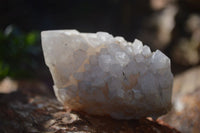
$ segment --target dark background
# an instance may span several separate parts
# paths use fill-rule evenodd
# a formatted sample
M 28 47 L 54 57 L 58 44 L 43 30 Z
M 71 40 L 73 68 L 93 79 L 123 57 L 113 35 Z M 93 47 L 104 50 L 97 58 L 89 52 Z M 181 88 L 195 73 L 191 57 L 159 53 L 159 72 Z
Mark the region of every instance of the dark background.
M 2 30 L 9 24 L 14 24 L 26 31 L 35 29 L 39 30 L 60 29 L 77 29 L 83 32 L 89 32 L 106 31 L 115 35 L 120 35 L 124 36 L 131 41 L 139 34 L 140 30 L 144 23 L 146 18 L 153 12 L 150 7 L 149 0 L 123 0 L 62 0 L 26 0 L 3 0 L 0 6 L 1 12 L 1 19 L 0 26 Z
M 122 36 L 127 40 L 132 42 L 136 38 L 142 40 L 145 44 L 150 46 L 152 50 L 160 49 L 172 59 L 172 71 L 176 74 L 194 66 L 199 65 L 200 57 L 200 48 L 199 44 L 200 40 L 200 2 L 197 0 L 0 0 L 0 30 L 2 34 L 6 34 L 6 28 L 8 32 L 9 26 L 12 31 L 20 31 L 18 35 L 23 33 L 25 35 L 35 30 L 37 33 L 38 40 L 40 40 L 40 32 L 44 30 L 63 29 L 76 29 L 82 32 L 90 32 L 105 31 L 117 36 Z M 30 59 L 36 60 L 35 62 L 40 64 L 36 67 L 30 69 L 37 72 L 42 67 L 42 71 L 46 71 L 44 75 L 49 72 L 44 64 L 40 41 L 33 45 L 39 48 L 38 56 L 34 59 L 32 55 L 30 55 Z M 1 50 L 8 52 L 1 58 L 4 65 L 5 57 L 9 55 L 10 49 L 3 47 Z M 12 60 L 10 61 L 6 60 L 8 65 L 13 66 Z M 28 70 L 30 67 L 25 65 L 23 68 Z M 0 45 L 7 45 L 4 41 Z M 21 56 L 29 56 L 29 55 L 25 53 Z M 16 44 L 10 43 L 11 47 Z M 12 38 L 7 38 L 8 40 L 12 40 Z M 18 57 L 14 60 L 20 60 Z M 24 63 L 26 64 L 33 64 L 32 63 Z M 11 56 L 14 53 L 10 53 Z M 8 70 L 12 71 L 13 69 Z

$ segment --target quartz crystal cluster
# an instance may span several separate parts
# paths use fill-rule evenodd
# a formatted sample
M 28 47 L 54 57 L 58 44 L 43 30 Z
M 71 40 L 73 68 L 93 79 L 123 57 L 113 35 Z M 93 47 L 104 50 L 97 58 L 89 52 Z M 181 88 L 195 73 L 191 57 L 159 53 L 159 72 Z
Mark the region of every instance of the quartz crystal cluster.
M 137 39 L 135 39 L 133 43 L 127 42 L 124 38 L 119 36 L 115 37 L 105 32 L 89 33 L 80 33 L 76 30 L 55 30 L 51 31 L 44 31 L 41 33 L 42 37 L 42 45 L 46 64 L 49 68 L 54 81 L 54 90 L 58 100 L 66 106 L 73 110 L 84 112 L 94 115 L 108 115 L 117 119 L 136 119 L 149 116 L 156 118 L 161 115 L 166 113 L 171 108 L 171 96 L 173 77 L 171 70 L 170 59 L 158 50 L 151 52 L 150 48 Z

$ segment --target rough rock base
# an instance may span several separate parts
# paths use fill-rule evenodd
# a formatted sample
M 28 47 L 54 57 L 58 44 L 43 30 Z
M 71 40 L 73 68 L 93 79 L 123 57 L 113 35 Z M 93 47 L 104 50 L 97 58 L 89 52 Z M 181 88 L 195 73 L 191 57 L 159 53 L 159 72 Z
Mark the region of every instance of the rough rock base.
M 38 88 L 34 88 L 34 93 L 31 89 L 27 92 L 27 85 L 26 88 L 22 88 L 17 91 L 7 94 L 0 94 L 0 133 L 25 132 L 32 132 L 65 133 L 73 132 L 84 133 L 133 133 L 131 132 L 138 133 L 156 133 L 160 132 L 165 133 L 178 133 L 178 131 L 172 128 L 165 124 L 161 121 L 154 121 L 149 119 L 131 120 L 115 120 L 111 118 L 107 117 L 101 117 L 91 116 L 83 114 L 76 112 L 71 112 L 65 108 L 57 101 L 55 97 L 48 93 L 50 91 L 46 89 L 48 95 L 40 92 Z

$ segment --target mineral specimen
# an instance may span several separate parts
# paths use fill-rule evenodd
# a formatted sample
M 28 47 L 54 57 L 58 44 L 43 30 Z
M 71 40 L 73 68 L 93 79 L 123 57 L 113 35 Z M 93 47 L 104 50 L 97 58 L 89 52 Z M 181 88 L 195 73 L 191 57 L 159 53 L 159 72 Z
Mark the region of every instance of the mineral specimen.
M 149 116 L 155 118 L 167 112 L 171 106 L 171 91 L 173 80 L 173 76 L 171 72 L 170 59 L 158 50 L 152 53 L 148 46 L 142 44 L 142 42 L 136 39 L 133 43 L 128 42 L 122 37 L 115 37 L 105 32 L 97 32 L 96 34 L 90 33 L 80 33 L 76 30 L 56 30 L 52 31 L 44 31 L 41 33 L 42 39 L 42 45 L 46 64 L 49 68 L 55 84 L 54 89 L 56 95 L 59 101 L 73 110 L 85 112 L 94 115 L 108 115 L 117 119 L 136 119 Z

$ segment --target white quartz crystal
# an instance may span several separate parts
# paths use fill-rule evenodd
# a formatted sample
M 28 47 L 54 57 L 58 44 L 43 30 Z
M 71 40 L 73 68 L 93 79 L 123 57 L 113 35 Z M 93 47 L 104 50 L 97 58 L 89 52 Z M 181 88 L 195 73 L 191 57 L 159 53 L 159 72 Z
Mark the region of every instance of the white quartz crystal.
M 114 37 L 106 32 L 88 33 L 80 33 L 75 30 L 57 30 L 53 31 L 42 31 L 42 44 L 45 60 L 45 61 L 51 72 L 55 84 L 54 89 L 56 95 L 59 101 L 73 110 L 85 112 L 94 115 L 108 115 L 117 119 L 136 119 L 149 116 L 155 118 L 167 112 L 171 106 L 171 92 L 173 80 L 173 76 L 171 72 L 170 59 L 158 50 L 151 52 L 150 48 L 137 39 L 132 43 L 128 42 L 122 37 Z

